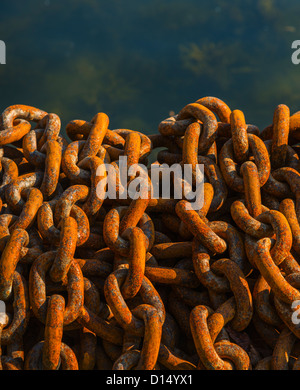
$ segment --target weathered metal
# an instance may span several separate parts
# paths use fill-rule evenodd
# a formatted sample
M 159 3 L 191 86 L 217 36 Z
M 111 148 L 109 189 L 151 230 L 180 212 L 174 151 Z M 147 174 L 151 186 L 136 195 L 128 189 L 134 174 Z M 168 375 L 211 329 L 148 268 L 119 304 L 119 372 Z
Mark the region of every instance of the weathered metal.
M 131 369 L 154 370 L 267 370 L 295 370 L 300 368 L 299 327 L 295 319 L 300 308 L 300 181 L 299 147 L 295 145 L 300 139 L 299 113 L 291 114 L 288 107 L 282 104 L 275 107 L 272 124 L 261 131 L 254 125 L 247 124 L 242 110 L 231 110 L 226 103 L 216 97 L 204 97 L 181 108 L 178 114 L 161 121 L 158 126 L 158 134 L 146 135 L 130 129 L 109 129 L 109 117 L 104 113 L 97 113 L 90 122 L 77 119 L 67 123 L 66 132 L 70 142 L 62 135 L 60 118 L 55 114 L 24 105 L 6 107 L 1 116 L 0 141 L 0 298 L 6 305 L 6 318 L 0 327 L 1 370 L 118 370 Z M 204 203 L 200 209 L 193 209 L 187 196 L 177 200 L 171 190 L 169 197 L 153 197 L 151 163 L 161 169 L 165 164 L 191 165 L 192 189 L 200 179 L 197 164 L 204 164 Z M 137 171 L 127 172 L 125 184 L 118 178 L 115 184 L 116 200 L 106 196 L 106 188 L 120 174 L 120 157 L 127 157 L 128 168 L 141 164 L 145 165 L 149 188 L 134 199 L 124 196 L 124 189 L 141 176 Z M 167 180 L 172 190 L 176 184 L 174 175 L 166 178 L 161 173 L 157 181 Z M 105 164 L 111 164 L 116 177 L 109 176 Z

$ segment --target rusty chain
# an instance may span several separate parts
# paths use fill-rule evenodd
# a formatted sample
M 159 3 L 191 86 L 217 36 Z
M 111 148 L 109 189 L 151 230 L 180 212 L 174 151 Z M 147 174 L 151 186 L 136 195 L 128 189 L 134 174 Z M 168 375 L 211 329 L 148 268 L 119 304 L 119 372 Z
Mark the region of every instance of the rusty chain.
M 55 114 L 25 105 L 16 105 L 6 108 L 1 115 L 0 149 L 0 299 L 5 303 L 6 315 L 0 325 L 1 370 L 8 370 L 198 370 L 300 370 L 300 328 L 295 319 L 300 302 L 300 153 L 300 113 L 291 114 L 288 107 L 281 104 L 275 108 L 272 124 L 261 131 L 255 125 L 247 124 L 243 111 L 230 109 L 226 103 L 215 97 L 205 97 L 183 107 L 177 114 L 160 122 L 157 134 L 148 135 L 128 129 L 109 129 L 109 117 L 104 113 L 97 113 L 90 121 L 74 120 L 66 124 L 66 137 L 62 135 L 60 118 Z M 117 173 L 121 171 L 120 159 L 125 157 L 129 168 L 139 164 L 147 165 L 147 181 L 152 184 L 150 166 L 162 167 L 166 164 L 190 164 L 192 168 L 192 188 L 198 182 L 197 164 L 204 165 L 204 203 L 199 210 L 192 209 L 188 198 L 176 199 L 173 192 L 168 198 L 151 196 L 151 191 L 134 199 L 122 196 L 124 183 L 116 181 L 116 199 L 105 198 L 105 189 L 111 179 L 104 167 L 109 163 Z M 133 182 L 139 174 L 127 173 L 125 186 Z M 98 185 L 103 179 L 104 187 L 97 192 Z M 174 177 L 170 176 L 170 186 L 175 186 Z

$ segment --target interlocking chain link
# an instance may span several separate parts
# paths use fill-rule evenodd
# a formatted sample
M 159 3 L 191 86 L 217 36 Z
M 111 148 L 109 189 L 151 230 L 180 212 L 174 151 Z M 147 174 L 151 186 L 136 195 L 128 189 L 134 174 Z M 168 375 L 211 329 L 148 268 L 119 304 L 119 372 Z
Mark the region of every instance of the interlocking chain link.
M 272 123 L 261 131 L 255 125 L 247 123 L 243 112 L 214 97 L 204 97 L 185 105 L 178 113 L 158 123 L 158 133 L 148 135 L 129 129 L 109 129 L 110 121 L 105 113 L 99 112 L 89 121 L 74 118 L 62 131 L 60 118 L 55 114 L 24 105 L 6 107 L 1 116 L 0 141 L 0 299 L 5 303 L 6 313 L 0 325 L 1 370 L 157 370 L 284 370 L 300 368 L 300 331 L 297 311 L 300 306 L 300 165 L 298 143 L 300 139 L 300 115 L 282 104 L 275 107 Z M 191 200 L 186 195 L 178 199 L 171 190 L 169 197 L 153 196 L 154 173 L 150 168 L 161 169 L 166 165 L 191 166 L 191 184 L 175 181 L 175 175 L 158 175 L 158 184 L 166 182 L 173 191 L 177 185 L 194 190 L 201 177 L 198 170 L 198 163 L 204 166 L 203 205 L 197 210 L 191 207 Z M 128 169 L 142 163 L 146 168 L 146 182 L 150 185 L 134 199 L 123 192 L 141 177 L 141 172 L 130 170 L 121 181 L 122 162 L 125 157 Z M 106 192 L 115 177 L 116 198 L 111 199 Z M 109 174 L 108 165 L 114 174 Z

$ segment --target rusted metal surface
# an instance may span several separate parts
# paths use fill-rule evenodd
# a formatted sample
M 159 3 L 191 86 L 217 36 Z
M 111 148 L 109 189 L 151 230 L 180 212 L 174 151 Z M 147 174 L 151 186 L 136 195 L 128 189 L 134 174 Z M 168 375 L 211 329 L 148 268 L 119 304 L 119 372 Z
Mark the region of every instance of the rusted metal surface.
M 267 370 L 297 370 L 300 366 L 300 329 L 295 320 L 300 301 L 300 165 L 298 143 L 300 139 L 299 113 L 290 113 L 289 108 L 282 104 L 275 107 L 272 124 L 261 130 L 248 122 L 240 109 L 232 110 L 223 100 L 207 96 L 186 105 L 175 115 L 159 122 L 157 134 L 146 135 L 130 129 L 109 129 L 110 121 L 105 113 L 98 113 L 89 121 L 75 119 L 67 124 L 66 131 L 69 141 L 62 135 L 61 120 L 56 114 L 25 105 L 16 105 L 6 108 L 1 115 L 0 142 L 0 299 L 6 303 L 6 320 L 0 324 L 0 369 L 5 370 Z M 126 157 L 129 168 L 141 163 L 147 167 L 148 183 L 152 184 L 151 160 L 158 169 L 165 164 L 190 164 L 193 189 L 199 180 L 197 164 L 204 164 L 204 203 L 198 211 L 189 207 L 191 201 L 186 198 L 177 199 L 171 191 L 169 198 L 153 197 L 150 189 L 135 199 L 121 195 L 125 187 L 140 176 L 137 172 L 126 175 L 126 182 L 116 181 L 116 200 L 105 197 L 105 189 L 112 181 L 105 168 L 105 164 L 112 164 L 116 176 L 120 171 L 120 157 Z M 175 186 L 174 176 L 169 176 L 170 188 Z M 98 183 L 106 184 L 98 192 Z

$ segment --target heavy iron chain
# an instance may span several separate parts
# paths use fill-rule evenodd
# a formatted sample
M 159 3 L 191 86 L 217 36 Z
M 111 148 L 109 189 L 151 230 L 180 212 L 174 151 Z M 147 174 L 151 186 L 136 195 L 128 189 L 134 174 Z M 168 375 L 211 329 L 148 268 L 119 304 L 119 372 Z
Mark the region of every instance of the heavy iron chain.
M 300 328 L 293 319 L 300 295 L 300 167 L 298 143 L 300 139 L 300 112 L 291 115 L 288 106 L 277 105 L 271 124 L 260 132 L 256 125 L 247 124 L 242 110 L 232 110 L 219 98 L 205 97 L 185 106 L 175 115 L 160 122 L 157 134 L 148 135 L 128 129 L 109 129 L 109 117 L 104 113 L 97 113 L 91 121 L 73 120 L 66 127 L 67 140 L 61 133 L 61 122 L 58 116 L 30 106 L 16 105 L 6 108 L 1 116 L 0 145 L 0 298 L 6 305 L 6 316 L 0 326 L 1 370 L 122 370 L 126 369 L 199 370 L 300 369 Z M 159 167 L 165 164 L 191 164 L 193 185 L 197 182 L 196 164 L 204 164 L 204 203 L 200 211 L 188 208 L 188 199 L 147 197 L 109 199 L 96 191 L 100 179 L 110 180 L 105 172 L 99 176 L 99 168 L 108 163 L 118 170 L 121 156 L 126 156 L 129 166 L 140 163 L 148 166 L 148 179 L 151 184 L 150 157 L 157 159 L 152 163 Z M 117 182 L 117 194 L 122 191 L 122 183 Z M 128 183 L 135 178 L 131 174 Z

